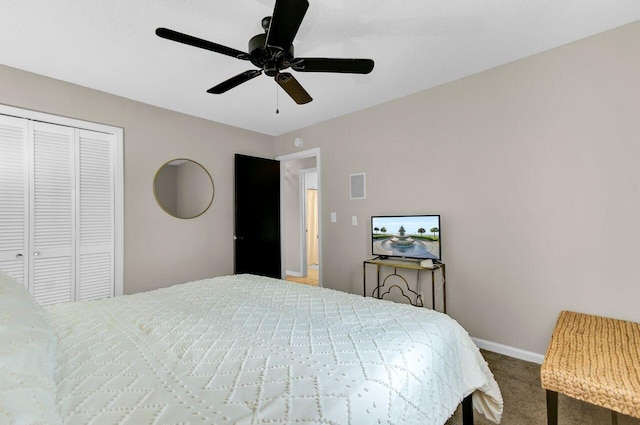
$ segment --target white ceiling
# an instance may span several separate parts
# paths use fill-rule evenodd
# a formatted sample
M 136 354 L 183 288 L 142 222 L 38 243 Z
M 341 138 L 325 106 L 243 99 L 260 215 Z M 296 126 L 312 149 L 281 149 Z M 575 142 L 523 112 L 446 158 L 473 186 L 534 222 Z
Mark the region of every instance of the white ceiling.
M 640 19 L 640 0 L 312 0 L 294 43 L 297 57 L 373 58 L 376 66 L 370 75 L 293 73 L 315 100 L 307 105 L 296 105 L 270 78 L 263 75 L 221 95 L 206 94 L 207 89 L 253 66 L 248 62 L 159 38 L 153 33 L 157 27 L 165 27 L 247 52 L 248 39 L 261 32 L 261 18 L 271 15 L 276 0 L 3 0 L 0 12 L 0 63 L 172 110 L 271 135 L 278 135 L 435 86 Z M 277 91 L 280 113 L 275 115 Z

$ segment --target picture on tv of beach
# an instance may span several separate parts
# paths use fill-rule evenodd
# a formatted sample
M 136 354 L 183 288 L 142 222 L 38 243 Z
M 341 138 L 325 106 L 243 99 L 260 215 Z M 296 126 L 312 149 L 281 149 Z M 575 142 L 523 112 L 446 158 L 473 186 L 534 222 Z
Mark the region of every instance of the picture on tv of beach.
M 372 251 L 373 255 L 385 256 L 440 260 L 440 215 L 435 215 L 421 216 L 398 216 L 372 217 Z

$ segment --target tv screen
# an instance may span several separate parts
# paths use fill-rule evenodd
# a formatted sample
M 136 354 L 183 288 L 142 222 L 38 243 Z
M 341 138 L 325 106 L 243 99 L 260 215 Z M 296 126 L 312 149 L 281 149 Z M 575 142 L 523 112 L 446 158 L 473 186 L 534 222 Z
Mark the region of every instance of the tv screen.
M 409 215 L 405 216 L 371 216 L 372 246 L 372 254 L 383 257 L 397 257 L 419 259 L 430 259 L 441 261 L 440 215 Z

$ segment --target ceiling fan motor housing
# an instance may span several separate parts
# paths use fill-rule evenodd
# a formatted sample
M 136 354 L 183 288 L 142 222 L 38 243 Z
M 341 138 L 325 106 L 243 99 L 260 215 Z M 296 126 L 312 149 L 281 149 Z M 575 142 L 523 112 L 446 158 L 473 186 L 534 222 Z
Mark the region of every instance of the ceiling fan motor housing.
M 265 74 L 272 77 L 278 74 L 279 71 L 289 67 L 294 56 L 294 48 L 291 44 L 287 52 L 278 47 L 266 45 L 267 34 L 263 33 L 255 36 L 250 39 L 248 47 L 250 60 L 255 66 L 264 70 Z

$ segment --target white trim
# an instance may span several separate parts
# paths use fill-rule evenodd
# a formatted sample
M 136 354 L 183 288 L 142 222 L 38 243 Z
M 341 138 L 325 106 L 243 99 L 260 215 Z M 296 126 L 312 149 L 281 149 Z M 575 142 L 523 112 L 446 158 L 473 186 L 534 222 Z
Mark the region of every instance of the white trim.
M 124 184 L 123 143 L 123 128 L 112 127 L 113 133 L 115 137 L 115 174 L 114 183 L 115 187 L 114 202 L 115 219 L 114 226 L 114 262 L 115 296 L 123 295 L 124 271 Z
M 286 208 L 285 201 L 285 163 L 276 156 L 276 160 L 280 161 L 280 186 L 279 191 L 280 193 L 279 198 L 280 204 L 280 224 L 281 234 L 280 238 L 281 252 L 281 278 L 284 279 L 286 278 L 286 231 L 285 226 L 286 222 L 285 215 Z
M 299 202 L 299 216 L 298 220 L 299 226 L 299 268 L 301 277 L 306 277 L 307 263 L 306 234 L 306 194 L 305 177 L 306 173 L 305 170 L 299 170 L 298 194 Z
M 25 221 L 26 226 L 29 237 L 28 243 L 24 246 L 25 253 L 24 257 L 28 264 L 28 269 L 27 273 L 24 277 L 25 281 L 28 281 L 28 290 L 32 295 L 34 292 L 34 283 L 32 277 L 34 273 L 33 268 L 35 260 L 33 256 L 34 236 L 34 215 L 32 206 L 34 203 L 34 162 L 34 125 L 33 121 L 25 120 L 27 123 L 27 145 L 26 149 L 28 156 L 27 164 L 28 174 L 26 180 L 29 186 L 29 198 L 27 204 L 25 205 L 26 217 L 28 217 L 28 221 Z
M 79 301 L 80 289 L 80 258 L 79 260 L 80 246 L 79 238 L 80 232 L 80 214 L 79 210 L 80 200 L 80 130 L 77 128 L 73 128 L 73 167 L 74 182 L 72 187 L 74 188 L 73 193 L 72 221 L 75 225 L 72 230 L 72 237 L 75 242 L 72 246 L 72 263 L 74 272 L 72 276 L 72 288 L 74 291 L 71 301 Z M 32 205 L 36 206 L 35 201 Z
M 542 364 L 545 355 L 528 351 L 502 344 L 477 338 L 473 337 L 470 339 L 472 339 L 479 348 L 483 349 L 515 358 L 539 364 Z
M 20 118 L 24 118 L 36 121 L 61 125 L 71 127 L 96 131 L 105 133 L 114 134 L 116 130 L 123 130 L 120 128 L 97 123 L 46 113 L 0 104 L 0 114 L 8 115 Z
M 302 277 L 305 277 L 301 274 L 303 273 L 287 270 L 286 270 L 285 275 L 290 276 L 297 277 L 301 278 Z
M 284 161 L 284 162 L 293 160 L 306 158 L 314 156 L 319 157 L 320 155 L 320 148 L 313 148 L 307 150 L 296 152 L 289 154 L 282 155 L 274 158 L 279 161 Z
M 319 266 L 318 270 L 319 274 L 319 280 L 318 284 L 320 288 L 323 286 L 323 267 L 324 262 L 322 256 L 323 258 L 322 241 L 323 218 L 322 211 L 322 199 L 323 197 L 321 187 L 321 157 L 319 147 L 316 158 L 317 181 L 318 199 L 318 236 L 319 234 L 318 243 L 318 258 Z
M 323 268 L 322 253 L 322 225 L 323 221 L 322 216 L 321 164 L 321 157 L 320 148 L 313 148 L 307 150 L 279 156 L 274 159 L 281 161 L 280 170 L 280 192 L 281 238 L 282 274 L 286 276 L 286 251 L 285 247 L 286 243 L 284 207 L 284 185 L 285 177 L 284 162 L 299 159 L 311 157 L 316 157 L 318 200 L 318 231 L 319 237 L 318 241 L 319 279 L 318 286 L 322 287 Z
M 116 296 L 123 294 L 124 271 L 124 191 L 123 168 L 123 128 L 71 118 L 0 104 L 0 114 L 31 120 L 100 132 L 114 135 L 115 139 L 115 192 L 114 207 L 115 211 L 114 224 L 114 282 L 115 286 L 114 291 Z

